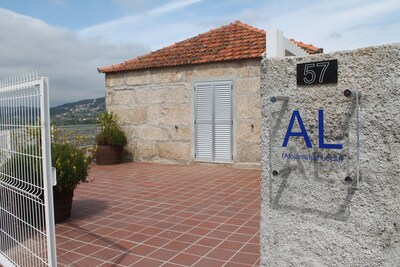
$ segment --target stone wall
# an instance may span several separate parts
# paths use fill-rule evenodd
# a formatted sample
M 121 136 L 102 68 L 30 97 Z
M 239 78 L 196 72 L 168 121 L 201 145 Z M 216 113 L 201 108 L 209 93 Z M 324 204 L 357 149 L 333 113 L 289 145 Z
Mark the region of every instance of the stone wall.
M 262 266 L 270 266 L 400 266 L 400 115 L 400 44 L 388 45 L 307 57 L 280 58 L 263 60 L 261 70 L 262 118 L 261 156 L 262 170 L 261 253 Z M 333 138 L 328 142 L 339 143 L 348 138 L 348 143 L 343 142 L 343 147 L 349 150 L 349 158 L 344 160 L 345 168 L 354 173 L 356 169 L 354 140 L 356 135 L 354 127 L 345 127 L 353 123 L 355 103 L 343 96 L 344 89 L 357 90 L 361 93 L 359 104 L 360 148 L 360 185 L 356 188 L 354 183 L 334 168 L 323 168 L 321 163 L 310 164 L 312 170 L 305 167 L 307 163 L 297 160 L 290 161 L 286 169 L 272 173 L 274 167 L 275 151 L 271 142 L 277 129 L 276 116 L 281 123 L 281 128 L 288 127 L 283 119 L 286 106 L 299 104 L 302 108 L 304 123 L 308 133 L 313 137 L 319 130 L 314 121 L 310 121 L 312 113 L 321 108 L 326 109 L 325 134 Z M 329 85 L 303 86 L 296 85 L 296 64 L 325 60 L 338 59 L 338 83 Z M 277 95 L 288 96 L 288 103 L 278 103 L 284 111 L 274 117 L 270 97 Z M 293 151 L 305 144 L 300 136 L 298 144 L 293 136 L 290 142 L 297 145 Z M 332 132 L 343 129 L 345 134 L 335 136 Z M 330 114 L 336 114 L 335 117 L 328 118 Z M 325 180 L 319 178 L 323 176 L 329 177 Z M 311 171 L 313 175 L 303 175 Z M 290 176 L 290 172 L 298 175 Z
M 234 161 L 235 165 L 256 167 L 260 165 L 260 136 L 261 120 L 260 97 L 260 60 L 244 60 L 231 62 L 174 67 L 106 74 L 106 105 L 108 110 L 117 112 L 121 118 L 122 125 L 128 136 L 127 150 L 134 161 L 140 161 L 174 163 L 190 163 L 194 160 L 193 87 L 195 82 L 225 80 L 230 80 L 234 82 L 234 151 Z

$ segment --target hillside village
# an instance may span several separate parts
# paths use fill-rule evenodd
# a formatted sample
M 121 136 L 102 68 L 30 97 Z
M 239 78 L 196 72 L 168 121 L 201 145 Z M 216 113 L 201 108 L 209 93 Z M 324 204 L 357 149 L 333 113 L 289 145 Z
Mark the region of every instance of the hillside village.
M 62 105 L 50 108 L 51 123 L 58 126 L 77 125 L 83 125 L 94 124 L 96 123 L 96 119 L 101 112 L 105 110 L 105 98 L 101 96 L 101 98 L 81 100 L 81 101 L 71 103 L 67 103 Z

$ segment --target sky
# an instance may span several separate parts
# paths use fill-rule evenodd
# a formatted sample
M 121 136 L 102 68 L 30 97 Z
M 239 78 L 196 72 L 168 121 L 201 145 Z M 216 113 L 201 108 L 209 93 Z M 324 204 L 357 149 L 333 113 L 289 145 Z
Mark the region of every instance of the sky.
M 172 44 L 238 20 L 261 29 L 280 29 L 286 37 L 324 48 L 325 53 L 391 43 L 400 42 L 400 0 L 222 0 L 17 0 L 0 0 L 0 79 L 37 70 L 40 76 L 48 76 L 50 80 L 50 105 L 52 106 L 84 99 L 101 97 L 105 95 L 104 74 L 98 73 L 97 68 L 119 63 Z

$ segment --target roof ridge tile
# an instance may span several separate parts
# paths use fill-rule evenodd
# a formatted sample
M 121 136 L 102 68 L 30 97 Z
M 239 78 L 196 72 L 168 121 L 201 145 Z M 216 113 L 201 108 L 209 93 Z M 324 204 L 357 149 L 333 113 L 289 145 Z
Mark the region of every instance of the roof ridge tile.
M 259 29 L 257 28 L 242 22 L 240 20 L 236 20 L 233 24 L 238 25 L 250 30 L 256 31 L 256 32 L 265 34 L 266 32 L 265 30 Z

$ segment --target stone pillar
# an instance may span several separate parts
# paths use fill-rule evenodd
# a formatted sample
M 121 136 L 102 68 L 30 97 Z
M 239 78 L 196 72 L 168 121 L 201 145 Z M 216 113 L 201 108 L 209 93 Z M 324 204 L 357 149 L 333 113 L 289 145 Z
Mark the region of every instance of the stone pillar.
M 263 266 L 400 266 L 400 115 L 400 43 L 349 51 L 305 57 L 275 58 L 263 60 L 261 68 L 262 119 L 261 142 L 262 188 L 261 237 L 261 261 Z M 296 85 L 296 68 L 299 63 L 323 61 L 338 59 L 338 83 L 306 86 Z M 355 98 L 343 96 L 345 89 L 361 92 L 359 100 L 359 187 L 355 183 L 357 168 L 357 131 Z M 272 105 L 271 96 L 285 96 L 289 99 Z M 339 147 L 323 150 L 325 144 L 343 145 Z M 288 142 L 285 148 L 283 140 L 288 133 Z M 283 149 L 290 148 L 285 155 Z M 288 127 L 293 118 L 293 126 Z

